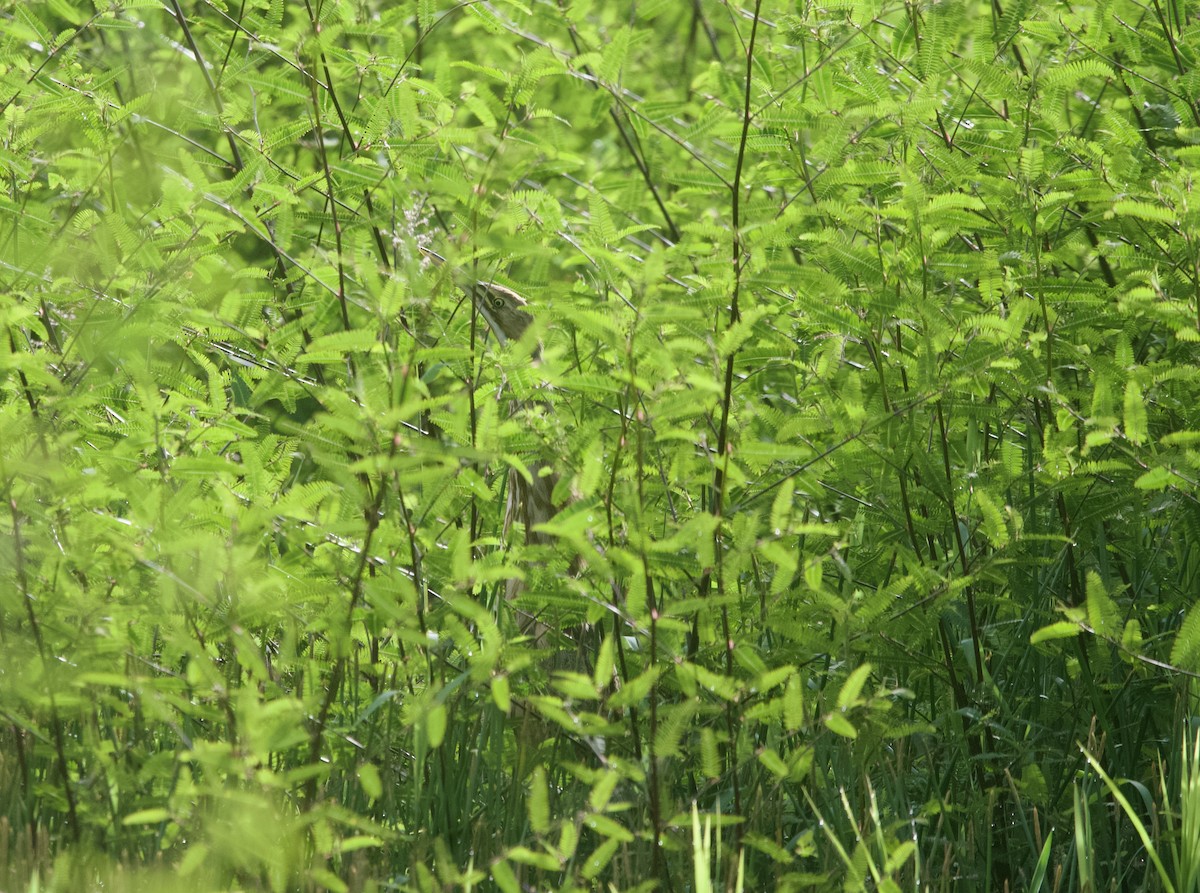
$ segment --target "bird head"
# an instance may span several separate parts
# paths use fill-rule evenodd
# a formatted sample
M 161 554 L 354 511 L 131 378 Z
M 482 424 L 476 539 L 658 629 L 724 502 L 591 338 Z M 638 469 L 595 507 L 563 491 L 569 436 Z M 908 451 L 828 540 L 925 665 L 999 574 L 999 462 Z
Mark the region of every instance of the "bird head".
M 504 286 L 494 283 L 476 282 L 471 289 L 472 298 L 478 310 L 486 320 L 501 344 L 505 344 L 510 341 L 518 341 L 532 321 L 532 316 L 527 312 L 528 302 L 514 291 Z

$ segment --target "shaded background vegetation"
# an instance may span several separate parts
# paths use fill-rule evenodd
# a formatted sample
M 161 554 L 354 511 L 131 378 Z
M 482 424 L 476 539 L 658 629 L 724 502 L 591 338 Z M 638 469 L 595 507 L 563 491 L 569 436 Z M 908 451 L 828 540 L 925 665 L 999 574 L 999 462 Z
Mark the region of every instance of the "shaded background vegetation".
M 492 889 L 821 889 L 1195 889 L 1178 815 L 1195 779 L 1180 756 L 1200 664 L 1197 343 L 1200 338 L 1200 214 L 1191 207 L 1200 151 L 1196 13 L 1184 3 L 850 2 L 832 4 L 195 2 L 90 4 L 58 0 L 10 6 L 0 17 L 0 489 L 0 885 L 7 889 Z M 501 344 L 463 294 L 475 281 L 505 283 L 527 299 L 533 322 L 522 337 Z M 551 491 L 553 519 L 526 531 L 518 495 Z M 1117 809 L 1096 765 L 1121 782 L 1132 803 Z M 709 846 L 694 836 L 693 806 L 715 823 Z

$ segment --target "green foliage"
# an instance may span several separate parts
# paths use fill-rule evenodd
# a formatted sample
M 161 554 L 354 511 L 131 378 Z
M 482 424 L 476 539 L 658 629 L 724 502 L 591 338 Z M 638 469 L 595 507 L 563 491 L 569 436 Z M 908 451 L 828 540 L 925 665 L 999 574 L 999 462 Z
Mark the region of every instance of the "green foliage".
M 780 5 L 538 3 L 86 3 L 47 0 L 0 12 L 0 889 L 435 890 L 1167 889 L 1195 887 L 1195 753 L 1184 750 L 1181 833 L 1149 820 L 1121 785 L 1170 803 L 1177 785 L 1154 761 L 1185 737 L 1200 660 L 1200 368 L 1200 208 L 1192 208 L 1200 151 L 1196 26 L 1182 5 L 868 2 Z M 507 287 L 525 299 L 532 323 L 502 340 L 474 310 L 475 283 Z M 1105 819 L 1108 794 L 1132 823 Z

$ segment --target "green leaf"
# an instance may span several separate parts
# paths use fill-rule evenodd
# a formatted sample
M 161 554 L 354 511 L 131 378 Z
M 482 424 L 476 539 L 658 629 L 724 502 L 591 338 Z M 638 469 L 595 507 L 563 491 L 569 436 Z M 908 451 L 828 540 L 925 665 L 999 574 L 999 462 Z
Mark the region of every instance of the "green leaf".
M 1178 215 L 1171 209 L 1135 200 L 1121 200 L 1113 203 L 1113 212 L 1119 215 L 1131 217 L 1144 221 L 1162 223 L 1170 225 L 1177 222 Z
M 1047 641 L 1066 638 L 1079 635 L 1081 629 L 1077 623 L 1070 621 L 1059 621 L 1039 628 L 1030 637 L 1030 645 L 1037 645 Z
M 615 820 L 605 815 L 590 814 L 583 820 L 586 826 L 604 838 L 608 838 L 608 842 L 623 843 L 630 843 L 635 839 L 628 830 Z
M 1164 466 L 1156 466 L 1139 476 L 1134 482 L 1134 487 L 1141 490 L 1160 490 L 1172 485 L 1176 476 L 1172 469 Z
M 593 786 L 589 796 L 589 807 L 596 811 L 601 811 L 606 808 L 616 786 L 621 780 L 621 774 L 612 771 L 603 773 Z
M 763 764 L 775 777 L 780 779 L 788 777 L 790 773 L 789 767 L 787 765 L 775 750 L 771 748 L 766 748 L 758 753 L 759 762 Z
M 430 747 L 436 749 L 440 747 L 445 738 L 448 718 L 446 706 L 442 703 L 436 703 L 430 707 L 424 718 L 425 733 Z
M 495 675 L 491 680 L 491 692 L 493 700 L 499 710 L 507 715 L 511 710 L 511 698 L 510 687 L 507 675 L 503 674 Z
M 991 545 L 996 548 L 1002 548 L 1008 545 L 1010 536 L 1004 516 L 1001 510 L 992 499 L 988 492 L 982 488 L 978 488 L 973 491 L 973 495 L 978 506 L 983 519 L 983 529 Z
M 1125 653 L 1124 657 L 1130 662 L 1135 662 L 1137 656 L 1141 654 L 1143 639 L 1141 625 L 1137 619 L 1131 618 L 1125 624 L 1121 638 L 1121 645 Z
M 122 825 L 157 824 L 170 820 L 171 816 L 169 810 L 163 808 L 155 807 L 140 810 L 130 813 L 122 818 Z
M 829 730 L 841 736 L 852 740 L 857 738 L 858 734 L 857 730 L 850 722 L 846 716 L 839 712 L 828 714 L 824 719 L 824 723 Z
M 1143 394 L 1139 385 L 1131 379 L 1125 386 L 1124 402 L 1125 436 L 1133 444 L 1140 445 L 1146 441 L 1148 434 L 1147 412 Z
M 605 840 L 584 860 L 582 872 L 583 877 L 590 881 L 598 877 L 613 858 L 621 844 L 620 840 L 614 837 L 610 837 Z
M 382 796 L 383 790 L 381 777 L 378 768 L 370 763 L 363 763 L 358 768 L 356 773 L 363 790 L 371 800 L 377 800 Z
M 700 730 L 700 769 L 704 776 L 711 779 L 721 777 L 721 764 L 716 737 L 712 729 L 704 728 Z
M 529 780 L 529 795 L 527 801 L 527 806 L 531 828 L 538 834 L 546 834 L 550 829 L 550 817 L 549 794 L 545 770 L 539 766 L 534 768 Z
M 490 866 L 491 877 L 499 888 L 505 893 L 520 893 L 521 887 L 511 867 L 503 860 L 498 860 Z
M 1188 611 L 1175 636 L 1170 655 L 1170 664 L 1194 673 L 1200 672 L 1200 602 L 1196 602 Z
M 1121 615 L 1116 605 L 1112 600 L 1098 574 L 1094 571 L 1089 571 L 1086 580 L 1086 603 L 1089 624 L 1097 635 L 1115 639 L 1121 631 Z
M 837 699 L 837 707 L 843 710 L 848 709 L 858 704 L 861 692 L 872 670 L 872 665 L 868 663 L 863 663 L 854 670 L 847 678 L 840 689 Z
M 384 841 L 378 837 L 370 835 L 357 835 L 341 839 L 338 843 L 338 852 L 344 854 L 370 848 L 376 848 L 384 846 Z
M 518 846 L 508 849 L 506 856 L 507 860 L 521 864 L 533 866 L 544 871 L 558 871 L 561 867 L 559 860 L 549 853 L 537 852 L 525 847 Z
M 349 887 L 344 881 L 331 871 L 323 868 L 317 868 L 310 871 L 310 875 L 321 887 L 334 893 L 348 893 Z
M 807 717 L 805 709 L 803 690 L 803 684 L 799 675 L 794 675 L 788 679 L 783 698 L 783 712 L 785 728 L 791 731 L 797 731 L 805 725 Z

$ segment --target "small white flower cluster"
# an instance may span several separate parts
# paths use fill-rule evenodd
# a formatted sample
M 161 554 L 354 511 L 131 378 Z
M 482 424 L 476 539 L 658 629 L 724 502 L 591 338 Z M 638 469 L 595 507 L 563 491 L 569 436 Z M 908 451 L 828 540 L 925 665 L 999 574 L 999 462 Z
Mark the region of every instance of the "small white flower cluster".
M 433 262 L 429 250 L 433 243 L 433 233 L 429 227 L 430 215 L 424 209 L 424 201 L 422 196 L 413 193 L 411 202 L 405 209 L 399 227 L 389 233 L 392 246 L 395 251 L 399 252 L 406 262 L 414 259 L 411 252 L 415 248 L 418 256 L 417 261 L 421 271 L 426 271 Z

